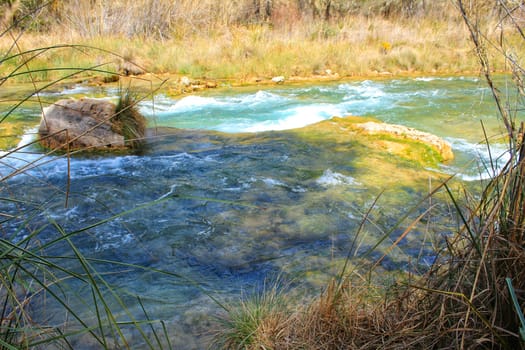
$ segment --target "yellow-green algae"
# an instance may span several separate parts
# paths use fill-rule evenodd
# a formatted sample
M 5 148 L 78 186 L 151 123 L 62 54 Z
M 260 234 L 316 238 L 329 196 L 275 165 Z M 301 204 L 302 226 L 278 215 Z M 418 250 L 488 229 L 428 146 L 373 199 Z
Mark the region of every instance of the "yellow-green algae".
M 443 158 L 439 151 L 430 145 L 399 135 L 385 133 L 375 134 L 369 134 L 357 125 L 369 121 L 380 122 L 372 118 L 349 116 L 343 118 L 337 117 L 298 129 L 290 130 L 290 134 L 303 139 L 310 143 L 328 147 L 334 152 L 347 152 L 352 150 L 353 158 L 348 159 L 348 163 L 355 169 L 357 180 L 368 185 L 381 187 L 404 184 L 409 185 L 420 180 L 431 178 L 436 179 L 444 179 L 444 175 L 437 170 L 439 163 L 443 162 Z

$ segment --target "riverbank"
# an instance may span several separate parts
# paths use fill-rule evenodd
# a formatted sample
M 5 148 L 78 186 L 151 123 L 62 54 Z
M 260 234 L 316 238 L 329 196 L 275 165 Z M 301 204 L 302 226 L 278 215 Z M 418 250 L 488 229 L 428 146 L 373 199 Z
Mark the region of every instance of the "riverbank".
M 18 68 L 19 73 L 30 69 L 32 74 L 22 74 L 12 78 L 11 82 L 48 81 L 58 79 L 72 72 L 67 67 L 85 68 L 75 77 L 88 78 L 95 76 L 108 77 L 114 73 L 123 74 L 148 72 L 158 77 L 168 75 L 179 77 L 185 76 L 193 80 L 202 81 L 210 80 L 225 84 L 257 84 L 271 81 L 271 77 L 282 76 L 287 81 L 326 80 L 371 77 L 385 77 L 415 75 L 477 74 L 478 64 L 468 40 L 468 34 L 459 19 L 450 18 L 442 21 L 426 18 L 400 19 L 354 16 L 331 22 L 301 20 L 294 26 L 277 27 L 266 24 L 219 26 L 212 32 L 188 34 L 163 40 L 146 37 L 98 36 L 85 38 L 73 32 L 53 33 L 26 33 L 17 39 L 17 50 L 11 50 L 11 54 L 36 49 L 37 54 Z M 28 54 L 4 61 L 0 68 L 2 76 L 14 71 Z M 0 51 L 5 52 L 13 46 L 13 37 L 5 36 L 0 39 Z M 505 70 L 504 61 L 494 60 L 493 70 Z

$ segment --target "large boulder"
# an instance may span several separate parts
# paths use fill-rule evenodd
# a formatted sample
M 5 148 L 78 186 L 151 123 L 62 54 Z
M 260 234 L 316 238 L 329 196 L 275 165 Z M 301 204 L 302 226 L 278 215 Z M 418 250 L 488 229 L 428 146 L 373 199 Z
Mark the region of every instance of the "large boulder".
M 126 148 L 125 139 L 123 135 L 115 131 L 113 120 L 116 112 L 116 107 L 113 103 L 102 100 L 84 98 L 79 100 L 69 99 L 61 100 L 46 108 L 44 108 L 39 129 L 40 141 L 44 147 L 56 149 L 103 149 Z

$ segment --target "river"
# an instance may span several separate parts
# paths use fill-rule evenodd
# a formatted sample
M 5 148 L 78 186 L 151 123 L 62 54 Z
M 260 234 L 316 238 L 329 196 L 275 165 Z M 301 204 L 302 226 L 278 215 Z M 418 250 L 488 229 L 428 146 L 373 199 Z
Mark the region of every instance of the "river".
M 405 125 L 440 136 L 452 144 L 455 160 L 429 170 L 454 175 L 461 181 L 475 181 L 487 175 L 483 165 L 489 160 L 481 121 L 489 138 L 501 132 L 489 91 L 481 80 L 473 77 L 421 77 L 417 78 L 354 81 L 288 86 L 228 88 L 175 97 L 160 93 L 138 105 L 153 129 L 178 128 L 165 136 L 152 138 L 142 154 L 103 155 L 91 154 L 72 157 L 69 169 L 67 157 L 45 156 L 35 147 L 0 154 L 0 176 L 9 178 L 0 182 L 0 211 L 10 218 L 2 221 L 0 234 L 12 241 L 19 242 L 30 235 L 41 245 L 56 239 L 59 231 L 66 233 L 77 232 L 70 239 L 86 257 L 139 265 L 146 269 L 100 263 L 92 263 L 123 297 L 131 313 L 137 317 L 143 314 L 135 296 L 140 295 L 150 318 L 166 320 L 175 349 L 197 349 L 203 347 L 212 315 L 220 314 L 220 307 L 209 296 L 225 302 L 234 300 L 277 278 L 284 281 L 300 295 L 312 295 L 320 291 L 328 279 L 336 275 L 347 257 L 358 260 L 411 208 L 426 195 L 420 185 L 382 188 L 380 179 L 362 174 L 355 160 L 366 156 L 351 148 L 334 150 L 329 143 L 312 143 L 285 132 L 337 116 L 373 117 L 385 122 Z M 432 263 L 434 247 L 444 235 L 450 234 L 454 223 L 440 222 L 444 208 L 437 206 L 434 222 L 415 229 L 380 265 L 382 270 L 422 269 Z M 63 90 L 44 93 L 40 97 L 50 101 L 68 96 L 93 96 L 111 98 L 117 94 L 116 88 L 100 89 L 78 85 Z M 26 134 L 20 144 L 30 141 L 39 120 L 38 108 L 21 108 L 12 116 L 24 119 Z M 53 245 L 45 252 L 65 264 L 71 252 L 66 243 Z M 367 260 L 376 260 L 403 230 L 403 226 L 395 229 L 383 244 L 367 256 Z M 355 241 L 355 234 L 366 211 L 381 193 L 381 197 L 370 215 L 372 222 Z M 39 317 L 58 323 L 63 321 L 50 304 L 38 310 Z M 85 295 L 80 282 L 72 282 L 68 293 Z M 88 306 L 72 301 L 74 305 L 94 317 Z M 505 148 L 495 143 L 492 148 L 494 158 Z M 14 176 L 13 172 L 29 164 L 30 168 Z

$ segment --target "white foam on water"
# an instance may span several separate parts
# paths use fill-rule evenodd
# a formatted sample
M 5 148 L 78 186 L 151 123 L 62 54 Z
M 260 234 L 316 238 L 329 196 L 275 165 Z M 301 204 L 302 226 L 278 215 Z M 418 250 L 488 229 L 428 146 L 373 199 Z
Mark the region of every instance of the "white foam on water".
M 458 78 L 451 77 L 446 80 L 452 81 L 455 80 L 461 80 L 465 81 L 478 82 L 479 80 L 479 78 L 473 77 L 466 77 L 462 76 Z
M 123 235 L 119 234 L 104 232 L 104 234 L 97 234 L 97 243 L 94 249 L 97 252 L 99 252 L 112 249 L 116 249 L 132 242 L 135 241 L 135 237 L 131 234 L 128 233 Z
M 121 157 L 114 157 L 91 159 L 76 159 L 71 162 L 71 179 L 77 179 L 101 175 L 113 175 L 122 176 L 129 175 L 128 171 L 125 166 L 129 163 L 134 161 L 138 161 L 140 157 L 134 156 L 125 156 Z
M 346 114 L 342 109 L 337 106 L 331 105 L 312 105 L 308 106 L 298 106 L 282 112 L 283 117 L 276 120 L 268 120 L 246 127 L 239 131 L 250 132 L 257 132 L 275 130 L 286 130 L 299 128 L 338 116 Z
M 170 109 L 172 111 L 180 112 L 184 111 L 188 111 L 213 106 L 223 106 L 225 102 L 222 102 L 214 98 L 191 95 L 193 96 L 188 96 L 181 99 L 176 102 Z
M 478 82 L 479 80 L 478 78 L 472 77 L 467 77 L 462 76 L 458 77 L 418 77 L 413 80 L 418 81 L 424 82 L 439 81 L 453 81 L 458 80 L 465 81 Z
M 72 88 L 66 88 L 59 93 L 59 94 L 63 95 L 67 95 L 78 94 L 87 93 L 91 91 L 93 89 L 85 85 L 77 84 Z
M 26 131 L 19 143 L 18 142 L 17 148 L 25 147 L 31 143 L 36 140 L 36 136 L 38 132 L 38 128 L 36 127 L 26 130 Z
M 333 117 L 347 114 L 342 104 L 314 103 L 305 106 L 304 101 L 294 97 L 289 93 L 284 96 L 278 92 L 271 92 L 260 90 L 253 93 L 233 96 L 215 97 L 208 97 L 194 95 L 185 97 L 179 100 L 173 100 L 168 97 L 160 95 L 155 98 L 155 105 L 150 101 L 141 102 L 141 112 L 146 115 L 156 115 L 161 125 L 163 121 L 174 125 L 184 125 L 191 128 L 196 127 L 227 132 L 253 132 L 294 129 L 318 122 Z
M 41 158 L 40 162 L 46 161 L 51 157 L 46 157 L 42 158 L 42 155 L 32 152 L 33 148 L 32 141 L 33 143 L 36 139 L 38 128 L 27 129 L 15 148 L 7 151 L 0 151 L 0 168 L 4 166 L 11 171 L 24 167 L 33 162 L 37 161 Z M 2 173 L 0 174 L 4 176 L 8 174 Z
M 435 89 L 433 90 L 427 91 L 426 93 L 422 93 L 416 92 L 415 95 L 418 96 L 431 97 L 429 98 L 435 97 L 441 94 L 442 95 L 446 93 L 445 91 L 439 89 Z
M 173 114 L 181 113 L 198 110 L 210 107 L 224 106 L 226 103 L 211 97 L 205 97 L 194 95 L 187 96 L 178 100 L 174 100 L 164 95 L 155 96 L 155 101 L 144 101 L 140 103 L 139 111 L 145 115 L 155 115 L 159 116 Z
M 385 96 L 385 92 L 378 84 L 368 80 L 366 80 L 358 85 L 352 84 L 342 84 L 338 86 L 338 90 L 341 90 L 347 93 L 344 100 L 350 100 L 358 98 L 363 99 L 376 99 Z
M 337 87 L 329 86 L 314 86 L 310 87 L 300 88 L 294 89 L 294 92 L 288 93 L 292 96 L 297 96 L 302 94 L 306 94 L 314 92 L 315 93 L 336 93 L 337 91 Z
M 254 94 L 250 94 L 242 96 L 238 98 L 232 98 L 225 101 L 235 105 L 235 106 L 242 105 L 247 105 L 251 107 L 263 104 L 264 105 L 271 104 L 275 104 L 280 102 L 287 101 L 288 99 L 275 93 L 267 92 L 268 91 L 259 90 Z
M 300 186 L 296 186 L 292 188 L 291 187 L 291 191 L 295 193 L 306 193 L 307 191 L 306 189 Z
M 182 160 L 186 160 L 184 161 L 191 160 L 197 160 L 201 158 L 186 152 L 182 152 L 180 153 L 179 153 L 171 155 L 165 155 L 158 158 L 168 159 L 175 158 L 173 159 Z M 212 157 L 206 157 L 211 159 L 210 160 L 211 162 L 213 159 Z
M 489 146 L 483 143 L 473 143 L 463 139 L 455 138 L 445 138 L 451 145 L 454 152 L 462 154 L 468 159 L 468 164 L 460 164 L 456 166 L 449 166 L 443 165 L 442 169 L 451 174 L 455 174 L 465 181 L 472 181 L 490 178 L 499 172 L 502 168 L 509 160 L 509 154 L 505 145 L 499 144 L 493 144 Z M 463 168 L 469 169 L 467 173 Z
M 175 154 L 151 156 L 144 155 L 140 156 L 132 155 L 105 157 L 86 159 L 74 159 L 71 163 L 71 179 L 77 179 L 101 175 L 120 176 L 141 176 L 145 166 L 153 166 L 167 170 L 180 166 L 181 164 L 201 162 L 218 162 L 211 156 L 207 156 L 203 158 L 197 157 L 185 152 Z M 65 158 L 52 162 L 56 169 L 51 172 L 63 172 L 65 168 Z
M 284 188 L 292 192 L 297 193 L 304 193 L 308 191 L 304 188 L 300 186 L 293 186 L 293 187 L 279 180 L 271 178 L 262 178 L 261 181 L 267 186 L 271 188 L 275 187 L 279 187 Z
M 175 102 L 175 100 L 169 97 L 164 94 L 157 94 L 151 99 L 147 99 L 139 102 L 139 112 L 146 114 L 150 114 L 154 111 L 164 111 L 168 110 L 170 106 L 172 106 Z
M 324 171 L 322 176 L 315 181 L 320 185 L 328 187 L 332 186 L 347 185 L 357 185 L 359 184 L 353 177 L 344 175 L 340 173 L 334 172 L 330 169 Z
M 57 92 L 52 92 L 44 91 L 38 92 L 39 97 L 40 96 L 60 96 L 69 95 L 88 94 L 92 92 L 94 88 L 81 84 L 77 84 L 72 87 L 67 87 Z
M 270 178 L 263 178 L 262 180 L 267 186 L 272 187 L 279 186 L 284 187 L 288 186 L 286 184 L 278 180 Z
M 162 94 L 155 97 L 154 102 L 150 101 L 144 101 L 140 103 L 140 112 L 146 115 L 153 115 L 155 110 L 155 114 L 165 115 L 202 110 L 208 108 L 215 108 L 227 110 L 247 109 L 254 108 L 258 106 L 274 105 L 288 100 L 286 98 L 274 93 L 260 90 L 255 93 L 243 95 L 220 97 L 210 97 L 195 95 L 186 96 L 178 100 L 174 100 Z
M 463 139 L 455 138 L 445 138 L 451 144 L 453 148 L 463 152 L 468 153 L 479 156 L 483 160 L 490 161 L 490 159 L 497 160 L 505 162 L 508 161 L 507 146 L 502 144 L 492 144 L 488 146 L 484 143 L 473 143 Z

